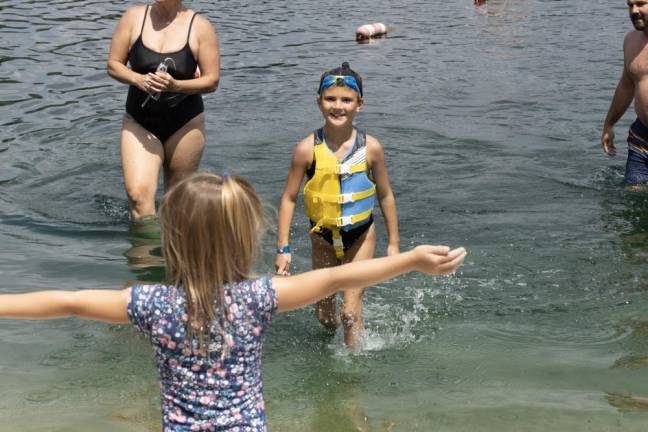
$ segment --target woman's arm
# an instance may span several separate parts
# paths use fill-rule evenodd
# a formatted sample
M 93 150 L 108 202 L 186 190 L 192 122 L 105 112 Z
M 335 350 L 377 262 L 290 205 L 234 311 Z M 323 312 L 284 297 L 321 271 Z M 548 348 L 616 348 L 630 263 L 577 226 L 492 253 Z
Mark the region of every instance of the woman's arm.
M 43 320 L 70 317 L 75 317 L 111 323 L 128 323 L 127 307 L 130 296 L 130 288 L 121 290 L 44 291 L 24 294 L 10 294 L 0 295 L 0 317 L 7 318 L 33 320 Z
M 388 241 L 387 256 L 399 253 L 400 238 L 399 234 L 398 221 L 395 198 L 391 186 L 386 166 L 383 148 L 379 142 L 373 137 L 367 135 L 367 145 L 368 163 L 371 169 L 376 186 L 377 194 L 377 198 L 383 215 L 388 235 Z
M 135 72 L 127 67 L 128 56 L 132 40 L 132 33 L 135 23 L 142 20 L 144 12 L 144 6 L 135 6 L 129 8 L 123 15 L 114 31 L 111 42 L 107 65 L 107 73 L 113 78 L 120 82 L 127 84 L 136 86 L 143 91 L 149 91 L 146 87 L 146 76 Z
M 295 146 L 284 190 L 281 197 L 279 209 L 277 237 L 277 249 L 281 249 L 285 246 L 289 245 L 289 238 L 291 225 L 297 198 L 302 181 L 308 167 L 312 163 L 313 153 L 313 136 L 310 135 Z M 291 262 L 291 253 L 283 253 L 276 256 L 275 265 L 276 273 L 287 276 Z
M 446 275 L 454 272 L 463 261 L 467 252 L 462 248 L 458 248 L 451 251 L 446 246 L 419 246 L 411 251 L 381 258 L 354 262 L 338 266 L 321 269 L 289 277 L 274 277 L 272 281 L 276 291 L 279 313 L 299 308 L 315 302 L 332 294 L 342 289 L 365 288 L 407 272 L 416 270 L 433 275 Z
M 217 89 L 220 78 L 220 54 L 217 35 L 213 27 L 209 21 L 198 14 L 194 21 L 192 34 L 197 38 L 197 45 L 196 56 L 200 71 L 200 77 L 186 80 L 176 80 L 167 73 L 159 72 L 147 75 L 151 83 L 151 90 L 153 93 L 161 91 L 165 91 L 192 94 L 199 94 L 213 92 Z

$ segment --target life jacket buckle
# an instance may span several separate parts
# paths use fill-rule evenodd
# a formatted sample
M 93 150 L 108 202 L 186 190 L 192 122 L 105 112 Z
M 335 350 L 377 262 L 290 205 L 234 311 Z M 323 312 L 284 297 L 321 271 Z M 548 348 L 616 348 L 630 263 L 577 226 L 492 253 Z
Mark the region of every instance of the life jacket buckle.
M 342 175 L 346 175 L 351 174 L 351 166 L 347 164 L 339 164 L 335 166 L 334 170 L 335 174 Z
M 336 226 L 341 227 L 345 226 L 350 225 L 354 222 L 352 222 L 352 217 L 350 216 L 343 216 L 341 217 L 337 217 L 336 220 Z
M 346 193 L 344 194 L 340 194 L 338 197 L 338 202 L 339 204 L 343 204 L 351 202 L 353 202 L 353 193 Z

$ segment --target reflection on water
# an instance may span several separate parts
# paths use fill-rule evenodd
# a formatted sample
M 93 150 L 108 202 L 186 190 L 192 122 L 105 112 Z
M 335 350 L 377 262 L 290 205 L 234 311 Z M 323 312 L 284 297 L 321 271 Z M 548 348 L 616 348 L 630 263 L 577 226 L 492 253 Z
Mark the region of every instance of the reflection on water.
M 623 199 L 623 205 L 620 210 L 622 219 L 628 222 L 621 235 L 623 242 L 625 259 L 634 264 L 648 264 L 648 193 L 644 191 L 627 191 L 621 192 Z M 648 276 L 645 283 L 648 285 Z
M 165 278 L 164 260 L 162 256 L 161 243 L 161 234 L 159 222 L 156 217 L 152 217 L 130 224 L 129 227 L 127 238 L 132 246 L 123 254 L 127 259 L 129 268 L 135 273 L 138 281 L 147 282 L 162 282 Z
M 610 405 L 614 407 L 622 413 L 635 412 L 640 412 L 638 411 L 647 412 L 648 410 L 648 398 L 612 392 L 609 392 L 604 395 Z
M 354 359 L 347 359 L 341 371 L 339 362 L 322 359 L 315 362 L 311 371 L 294 391 L 300 404 L 310 407 L 308 416 L 297 427 L 282 429 L 284 422 L 277 421 L 278 430 L 299 430 L 350 432 L 383 432 L 392 431 L 397 424 L 395 420 L 379 412 L 378 413 L 366 407 L 369 401 L 369 395 L 365 386 L 361 371 L 367 366 L 362 360 Z M 324 375 L 320 374 L 324 368 L 328 372 Z
M 162 425 L 161 418 L 159 414 L 159 400 L 160 394 L 158 381 L 152 381 L 144 388 L 144 392 L 136 403 L 132 403 L 112 412 L 110 419 L 127 425 L 132 428 L 136 428 L 151 432 L 162 430 Z

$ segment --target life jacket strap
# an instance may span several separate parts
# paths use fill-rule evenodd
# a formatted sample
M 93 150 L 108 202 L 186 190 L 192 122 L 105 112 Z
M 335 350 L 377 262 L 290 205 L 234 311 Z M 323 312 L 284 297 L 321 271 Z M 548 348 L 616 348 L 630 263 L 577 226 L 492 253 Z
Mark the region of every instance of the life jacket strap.
M 344 245 L 341 236 L 339 227 L 331 227 L 332 236 L 334 251 L 335 249 L 336 258 L 340 260 L 344 258 Z M 310 233 L 315 233 L 320 231 L 324 220 L 317 222 L 317 224 L 311 228 Z
M 357 223 L 369 218 L 373 212 L 373 208 L 357 214 L 348 216 L 336 217 L 326 217 L 322 218 L 313 226 L 309 232 L 312 233 L 319 232 L 322 227 L 327 228 L 334 232 L 334 230 L 339 230 L 339 228 Z
M 375 185 L 372 185 L 372 187 L 363 191 L 336 195 L 332 194 L 325 194 L 314 192 L 312 192 L 312 201 L 316 203 L 320 201 L 331 203 L 344 204 L 361 200 L 375 195 L 376 189 Z
M 366 161 L 356 164 L 339 164 L 335 166 L 334 171 L 335 173 L 340 175 L 351 174 L 368 171 L 368 165 Z
M 368 165 L 366 161 L 355 164 L 337 164 L 333 166 L 316 166 L 315 171 L 325 171 L 333 173 L 338 175 L 353 174 L 368 171 Z
M 344 258 L 344 247 L 339 228 L 332 229 L 333 246 L 335 251 L 336 257 L 336 258 L 340 260 Z
M 342 227 L 354 224 L 364 220 L 370 217 L 373 213 L 373 209 L 370 209 L 363 212 L 354 215 L 338 217 L 334 218 L 334 226 Z

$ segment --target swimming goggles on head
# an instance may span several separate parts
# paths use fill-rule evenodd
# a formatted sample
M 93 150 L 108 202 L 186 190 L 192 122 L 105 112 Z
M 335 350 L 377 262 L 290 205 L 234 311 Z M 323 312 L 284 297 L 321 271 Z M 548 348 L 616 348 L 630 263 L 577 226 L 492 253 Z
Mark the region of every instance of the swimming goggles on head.
M 322 91 L 340 82 L 341 82 L 346 86 L 356 91 L 359 96 L 362 96 L 362 92 L 359 86 L 357 80 L 353 76 L 343 75 L 329 75 L 324 77 L 320 85 L 318 93 L 321 94 Z

